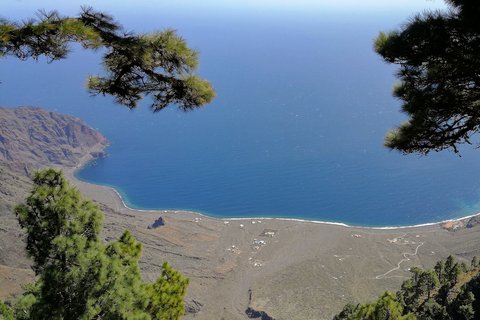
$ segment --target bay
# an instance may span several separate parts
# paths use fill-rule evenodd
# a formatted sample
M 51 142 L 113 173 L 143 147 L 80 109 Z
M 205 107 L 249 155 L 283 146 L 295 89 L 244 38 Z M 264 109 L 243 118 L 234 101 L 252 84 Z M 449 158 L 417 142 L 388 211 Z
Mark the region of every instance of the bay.
M 218 95 L 212 105 L 185 114 L 172 108 L 153 115 L 148 109 L 148 99 L 135 112 L 115 104 L 107 97 L 90 97 L 82 88 L 87 74 L 101 72 L 98 53 L 89 53 L 76 48 L 70 59 L 47 65 L 43 62 L 19 62 L 8 57 L 1 64 L 0 100 L 3 106 L 32 105 L 78 116 L 105 134 L 111 143 L 107 158 L 95 160 L 76 174 L 80 179 L 115 187 L 130 207 L 146 209 L 186 209 L 221 217 L 281 217 L 340 222 L 372 226 L 408 225 L 437 221 L 475 213 L 479 210 L 480 176 L 478 150 L 462 147 L 462 158 L 450 152 L 435 153 L 425 157 L 415 155 L 405 156 L 383 148 L 383 134 L 406 118 L 399 112 L 400 103 L 391 97 L 395 68 L 384 64 L 373 51 L 372 41 L 380 30 L 396 28 L 407 16 L 403 13 L 367 14 L 343 13 L 338 15 L 298 13 L 292 16 L 285 13 L 219 13 L 201 14 L 165 12 L 141 13 L 143 18 L 118 12 L 118 18 L 130 29 L 142 31 L 155 29 L 158 24 L 173 25 L 201 55 L 200 74 L 212 82 Z

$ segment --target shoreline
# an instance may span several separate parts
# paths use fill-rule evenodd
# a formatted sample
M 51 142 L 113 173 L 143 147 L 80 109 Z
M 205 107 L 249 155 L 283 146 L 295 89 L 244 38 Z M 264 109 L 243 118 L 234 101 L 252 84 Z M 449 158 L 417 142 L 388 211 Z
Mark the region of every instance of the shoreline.
M 466 263 L 480 254 L 480 216 L 465 221 L 474 215 L 456 218 L 461 212 L 431 219 L 455 218 L 464 221 L 447 223 L 433 222 L 410 226 L 382 226 L 380 222 L 393 222 L 388 215 L 376 215 L 370 221 L 381 226 L 357 226 L 335 221 L 338 217 L 333 214 L 333 221 L 315 221 L 309 216 L 298 218 L 294 214 L 302 214 L 302 210 L 295 212 L 288 210 L 292 215 L 246 218 L 224 217 L 186 210 L 143 208 L 134 209 L 135 205 L 121 185 L 102 185 L 91 182 L 79 171 L 108 153 L 107 142 L 97 140 L 82 148 L 68 165 L 44 164 L 63 170 L 65 179 L 87 199 L 91 199 L 103 213 L 103 227 L 100 234 L 102 244 L 115 243 L 127 229 L 141 246 L 141 255 L 138 265 L 143 280 L 153 284 L 162 274 L 165 262 L 190 280 L 184 300 L 186 307 L 185 320 L 207 320 L 214 319 L 249 320 L 248 310 L 263 313 L 278 320 L 331 319 L 348 303 L 365 303 L 386 290 L 395 291 L 412 275 L 409 270 L 413 267 L 431 268 L 440 260 L 452 255 Z M 23 234 L 10 210 L 6 227 L 0 238 L 0 265 L 8 266 L 0 270 L 0 283 L 5 283 L 0 293 L 4 297 L 14 292 L 23 292 L 20 284 L 34 281 L 34 274 L 25 272 L 32 263 L 24 255 L 24 247 L 20 239 Z M 255 210 L 250 216 L 265 214 L 263 210 Z M 411 222 L 400 217 L 398 223 Z M 166 187 L 170 186 L 167 181 L 160 181 Z M 228 214 L 230 209 L 218 211 Z
M 409 269 L 415 266 L 432 267 L 439 260 L 454 254 L 467 263 L 474 256 L 479 254 L 480 224 L 470 229 L 465 228 L 467 220 L 450 224 L 459 225 L 458 231 L 436 222 L 410 226 L 367 227 L 350 225 L 340 222 L 317 221 L 289 218 L 258 217 L 254 218 L 227 218 L 215 217 L 192 211 L 130 208 L 120 191 L 113 186 L 100 185 L 75 177 L 75 172 L 83 167 L 93 157 L 86 155 L 76 167 L 65 168 L 65 175 L 86 197 L 95 201 L 104 209 L 105 219 L 104 238 L 108 241 L 118 238 L 125 229 L 130 230 L 143 246 L 141 265 L 142 275 L 150 281 L 155 281 L 162 272 L 161 265 L 166 261 L 191 280 L 185 302 L 194 310 L 185 315 L 185 320 L 227 319 L 248 320 L 244 310 L 249 308 L 264 312 L 275 319 L 330 319 L 347 303 L 365 302 L 387 290 L 397 290 L 403 280 L 410 277 Z M 292 295 L 300 298 L 308 308 L 299 308 L 291 299 Z M 160 227 L 154 227 L 160 215 L 165 223 Z M 455 219 L 467 219 L 475 214 Z
M 333 222 L 317 220 L 311 220 L 295 218 L 258 217 L 242 217 L 224 218 L 216 217 L 194 211 L 186 210 L 160 209 L 142 209 L 132 208 L 127 205 L 119 192 L 114 187 L 95 184 L 94 185 L 110 189 L 117 195 L 118 199 L 122 204 L 124 208 L 128 210 L 146 213 L 158 213 L 167 211 L 174 212 L 179 211 L 192 213 L 200 216 L 223 221 L 237 221 L 260 220 L 267 220 L 288 221 L 319 224 L 340 226 L 348 228 L 383 230 L 390 230 L 415 228 L 438 225 L 450 222 L 456 222 L 468 219 L 480 215 L 480 212 L 462 217 L 458 218 L 444 220 L 437 222 L 433 222 L 413 225 L 401 226 L 363 226 L 351 225 L 341 222 Z M 81 180 L 84 182 L 92 185 L 93 183 Z
M 306 223 L 339 226 L 349 228 L 373 230 L 391 230 L 417 228 L 444 224 L 450 222 L 457 222 L 472 218 L 480 215 L 480 212 L 461 217 L 434 222 L 423 223 L 414 225 L 398 226 L 362 226 L 352 225 L 341 222 L 335 222 L 316 220 L 312 220 L 296 218 L 256 217 L 239 217 L 225 218 L 217 217 L 195 211 L 178 209 L 141 209 L 129 207 L 122 196 L 121 193 L 112 186 L 97 184 L 81 179 L 76 176 L 75 174 L 91 161 L 96 159 L 90 154 L 95 151 L 104 150 L 106 146 L 99 145 L 92 148 L 91 152 L 81 159 L 79 164 L 73 168 L 67 168 L 69 178 L 91 185 L 107 189 L 113 192 L 116 197 L 115 202 L 119 202 L 124 209 L 136 212 L 147 213 L 184 212 L 188 212 L 199 216 L 222 221 L 237 221 L 260 220 L 288 221 Z

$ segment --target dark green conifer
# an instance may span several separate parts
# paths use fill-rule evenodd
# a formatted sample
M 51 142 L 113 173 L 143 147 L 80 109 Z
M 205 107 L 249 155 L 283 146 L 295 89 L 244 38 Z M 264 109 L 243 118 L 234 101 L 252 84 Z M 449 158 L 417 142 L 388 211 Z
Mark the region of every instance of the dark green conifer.
M 401 289 L 394 295 L 387 293 L 382 296 L 374 303 L 356 305 L 346 305 L 342 312 L 335 316 L 333 320 L 342 320 L 389 319 L 400 310 L 402 317 L 412 317 L 412 319 L 433 320 L 468 320 L 479 319 L 480 311 L 480 271 L 476 269 L 463 271 L 461 267 L 462 263 L 456 262 L 452 255 L 445 260 L 438 262 L 433 270 L 423 269 L 416 267 L 411 268 L 412 277 L 403 282 Z M 377 313 L 373 310 L 384 310 Z M 385 304 L 392 307 L 384 308 Z
M 104 245 L 99 236 L 102 226 L 103 215 L 96 205 L 82 197 L 78 191 L 68 183 L 60 171 L 50 169 L 36 173 L 34 180 L 34 188 L 24 204 L 17 206 L 15 210 L 21 225 L 27 233 L 27 251 L 33 260 L 37 279 L 15 303 L 14 308 L 15 319 L 86 319 L 140 319 L 144 320 L 155 319 L 170 320 L 179 319 L 184 313 L 184 299 L 188 280 L 165 263 L 160 278 L 153 284 L 143 282 L 140 272 L 139 263 L 142 247 L 129 231 L 125 231 L 119 240 Z M 2 308 L 1 312 L 8 315 Z
M 471 138 L 480 131 L 480 115 L 478 111 L 480 98 L 480 81 L 478 73 L 480 66 L 480 25 L 477 20 L 480 15 L 480 2 L 468 0 L 446 0 L 450 7 L 448 11 L 425 12 L 414 17 L 399 30 L 380 34 L 375 41 L 375 50 L 389 63 L 397 64 L 399 68 L 397 75 L 400 82 L 394 89 L 394 95 L 403 102 L 402 111 L 408 115 L 408 120 L 388 133 L 385 140 L 385 146 L 407 153 L 418 152 L 424 154 L 449 148 L 457 152 L 459 144 L 472 143 Z
M 209 82 L 200 78 L 195 74 L 198 64 L 198 53 L 188 47 L 186 41 L 170 29 L 164 31 L 139 35 L 125 32 L 117 22 L 110 15 L 85 7 L 77 17 L 63 17 L 57 11 L 49 12 L 40 11 L 37 18 L 22 23 L 0 20 L 0 56 L 13 56 L 23 60 L 30 58 L 37 59 L 43 55 L 52 61 L 66 58 L 70 50 L 70 43 L 75 42 L 80 44 L 86 49 L 103 49 L 103 63 L 105 75 L 91 76 L 88 81 L 88 88 L 92 94 L 112 95 L 116 102 L 135 109 L 139 100 L 148 95 L 152 97 L 151 109 L 156 112 L 170 105 L 175 105 L 184 111 L 205 105 L 213 99 L 215 94 Z

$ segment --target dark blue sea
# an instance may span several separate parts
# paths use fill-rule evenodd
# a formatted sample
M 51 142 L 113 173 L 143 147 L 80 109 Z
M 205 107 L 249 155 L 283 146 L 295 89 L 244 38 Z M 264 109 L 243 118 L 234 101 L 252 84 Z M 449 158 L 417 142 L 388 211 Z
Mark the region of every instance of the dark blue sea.
M 128 30 L 145 31 L 173 27 L 201 54 L 200 74 L 212 82 L 218 95 L 213 104 L 186 114 L 173 108 L 152 115 L 148 108 L 148 100 L 135 111 L 114 104 L 110 97 L 90 97 L 83 87 L 87 75 L 101 72 L 100 59 L 101 52 L 93 53 L 76 48 L 68 60 L 47 64 L 44 60 L 20 62 L 10 58 L 0 60 L 0 104 L 4 106 L 32 105 L 80 117 L 102 132 L 110 141 L 107 158 L 93 161 L 76 175 L 81 179 L 116 188 L 130 207 L 146 209 L 187 209 L 219 217 L 284 217 L 339 222 L 358 225 L 379 226 L 408 225 L 432 222 L 480 212 L 480 151 L 470 147 L 462 149 L 461 157 L 447 151 L 426 156 L 411 155 L 407 156 L 383 148 L 383 137 L 387 131 L 406 118 L 399 112 L 400 102 L 391 97 L 395 68 L 385 64 L 372 50 L 372 41 L 380 30 L 389 30 L 400 26 L 413 11 L 362 12 L 331 12 L 207 11 L 178 11 L 171 9 L 136 13 L 111 10 Z M 19 11 L 11 17 L 27 17 L 29 12 Z

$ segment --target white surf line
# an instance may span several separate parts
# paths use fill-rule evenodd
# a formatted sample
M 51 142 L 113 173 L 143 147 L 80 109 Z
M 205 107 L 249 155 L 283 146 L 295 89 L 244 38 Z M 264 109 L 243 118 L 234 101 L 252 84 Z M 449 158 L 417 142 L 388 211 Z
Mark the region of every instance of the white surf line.
M 252 220 L 269 220 L 290 221 L 319 224 L 340 226 L 350 228 L 370 230 L 396 230 L 425 227 L 426 226 L 432 226 L 442 224 L 448 222 L 455 222 L 471 218 L 480 215 L 480 212 L 477 213 L 457 218 L 449 219 L 436 222 L 427 223 L 414 225 L 400 226 L 371 227 L 367 226 L 363 226 L 349 225 L 345 223 L 337 222 L 324 221 L 314 220 L 310 220 L 291 218 L 283 218 L 261 217 L 235 218 L 218 218 L 221 220 L 233 221 Z M 198 214 L 202 216 L 207 216 L 199 213 Z M 137 210 L 136 208 L 132 210 Z M 177 211 L 182 211 L 181 209 Z
M 376 276 L 375 279 L 379 279 L 384 278 L 389 274 L 394 271 L 399 270 L 402 263 L 410 260 L 411 259 L 407 257 L 410 256 L 416 256 L 418 253 L 419 248 L 424 245 L 425 242 L 421 242 L 416 248 L 414 253 L 410 253 L 406 252 L 403 253 L 404 258 L 398 262 L 397 267 L 394 268 L 381 275 Z
M 238 218 L 221 218 L 213 217 L 197 212 L 187 210 L 157 209 L 138 209 L 129 207 L 119 192 L 113 187 L 100 185 L 100 186 L 111 189 L 117 196 L 120 200 L 124 208 L 132 211 L 156 213 L 161 211 L 182 212 L 189 212 L 203 217 L 217 219 L 223 221 L 238 221 L 261 220 L 268 220 L 289 221 L 319 224 L 340 226 L 350 228 L 378 230 L 392 230 L 412 228 L 416 228 L 441 224 L 448 222 L 455 222 L 471 218 L 480 215 L 480 212 L 462 217 L 435 222 L 414 225 L 402 226 L 395 226 L 375 227 L 361 226 L 349 225 L 345 223 L 315 220 L 310 220 L 291 218 L 258 217 Z
M 373 230 L 392 230 L 414 228 L 437 225 L 449 222 L 455 222 L 471 218 L 480 215 L 480 212 L 457 218 L 449 219 L 436 222 L 426 223 L 414 225 L 400 226 L 395 226 L 373 227 L 349 225 L 345 223 L 316 220 L 311 220 L 291 218 L 256 217 L 240 218 L 222 218 L 211 216 L 194 211 L 178 209 L 177 210 L 171 209 L 142 209 L 132 208 L 128 206 L 123 197 L 116 189 L 115 187 L 92 183 L 78 178 L 72 174 L 72 178 L 76 179 L 81 182 L 98 186 L 110 189 L 116 194 L 122 204 L 124 209 L 141 212 L 158 213 L 163 211 L 174 212 L 189 212 L 203 217 L 215 219 L 222 221 L 261 220 L 267 220 L 290 221 L 298 222 L 319 224 L 340 226 L 350 228 Z M 74 171 L 74 172 L 82 168 L 82 165 Z
M 455 222 L 471 218 L 480 215 L 480 212 L 462 217 L 435 222 L 414 225 L 402 226 L 395 226 L 375 227 L 361 226 L 349 225 L 345 223 L 315 220 L 310 220 L 291 218 L 256 217 L 240 218 L 219 218 L 210 216 L 197 212 L 187 210 L 157 209 L 138 209 L 129 207 L 124 200 L 121 194 L 113 187 L 100 185 L 100 186 L 111 189 L 119 198 L 124 208 L 132 211 L 156 213 L 161 211 L 182 212 L 189 212 L 203 217 L 217 219 L 223 221 L 238 221 L 261 220 L 268 220 L 289 221 L 319 224 L 340 226 L 344 227 L 371 230 L 392 230 L 412 228 L 416 228 L 441 224 L 448 222 Z

